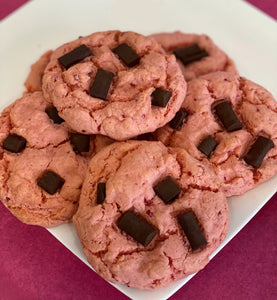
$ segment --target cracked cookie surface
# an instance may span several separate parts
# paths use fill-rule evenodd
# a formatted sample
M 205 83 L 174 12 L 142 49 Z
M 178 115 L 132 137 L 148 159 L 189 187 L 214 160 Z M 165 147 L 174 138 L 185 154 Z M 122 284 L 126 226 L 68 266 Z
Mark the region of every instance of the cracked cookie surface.
M 83 155 L 80 155 L 74 152 L 70 143 L 70 130 L 66 123 L 54 124 L 49 118 L 45 111 L 49 104 L 43 97 L 41 92 L 37 92 L 30 94 L 26 94 L 21 98 L 17 100 L 3 111 L 0 118 L 0 198 L 3 203 L 17 218 L 26 223 L 50 227 L 61 223 L 70 221 L 78 206 L 80 191 L 88 164 L 89 158 L 94 154 L 93 141 L 90 142 L 92 146 L 90 152 Z M 61 189 L 52 195 L 49 194 L 37 185 L 37 179 L 47 170 L 52 170 L 65 180 Z M 2 148 L 3 142 L 9 134 L 15 134 L 25 138 L 27 141 L 26 147 L 21 153 L 13 153 Z
M 226 198 L 220 190 L 220 182 L 209 165 L 198 161 L 182 149 L 167 148 L 161 142 L 131 141 L 115 143 L 107 147 L 92 158 L 83 187 L 78 210 L 72 219 L 82 244 L 83 249 L 90 264 L 105 279 L 115 283 L 125 283 L 131 286 L 143 289 L 154 289 L 184 277 L 201 269 L 208 263 L 210 254 L 218 247 L 225 237 L 228 227 L 228 208 Z M 158 233 L 148 246 L 144 247 L 129 236 L 118 229 L 117 223 L 122 214 L 130 209 L 144 218 L 157 229 Z M 192 210 L 197 217 L 207 242 L 206 246 L 193 252 L 191 247 L 177 221 L 177 214 Z M 172 176 L 182 190 L 175 202 L 166 205 L 155 193 L 153 187 L 167 176 Z M 97 186 L 99 182 L 106 182 L 106 195 L 103 204 L 97 205 Z
M 89 36 L 80 38 L 64 45 L 55 50 L 45 71 L 43 79 L 43 88 L 44 96 L 56 106 L 62 118 L 66 120 L 70 127 L 80 133 L 93 134 L 99 133 L 117 140 L 124 140 L 147 132 L 151 132 L 167 123 L 174 115 L 179 108 L 186 94 L 186 83 L 179 68 L 174 56 L 165 54 L 162 48 L 153 40 L 133 32 L 108 31 L 95 33 Z M 90 96 L 90 90 L 99 67 L 114 74 L 106 100 Z M 92 54 L 67 69 L 59 63 L 58 58 L 82 45 L 86 45 L 91 50 Z M 140 58 L 139 63 L 132 67 L 127 67 L 112 50 L 123 43 L 132 48 Z M 157 88 L 170 91 L 172 95 L 166 107 L 151 106 L 151 94 Z
M 209 158 L 223 184 L 223 189 L 227 196 L 239 195 L 254 187 L 258 184 L 268 179 L 277 173 L 277 104 L 272 95 L 262 87 L 246 79 L 230 73 L 224 72 L 217 72 L 197 78 L 188 83 L 188 93 L 181 107 L 189 113 L 180 130 L 174 130 L 168 125 L 157 130 L 154 134 L 157 139 L 163 142 L 167 146 L 184 148 L 194 157 L 201 160 L 207 160 L 206 156 L 197 149 L 200 142 L 208 135 L 212 136 L 218 144 Z M 213 109 L 214 104 L 218 101 L 223 99 L 228 100 L 231 104 L 235 113 L 244 127 L 240 130 L 229 132 L 226 131 L 215 116 Z M 243 158 L 255 141 L 258 136 L 263 136 L 272 140 L 275 146 L 268 152 L 259 168 L 255 168 L 245 163 Z
M 206 35 L 183 33 L 179 31 L 169 33 L 158 33 L 150 35 L 149 37 L 154 38 L 163 48 L 167 53 L 172 53 L 174 50 L 190 46 L 194 44 L 198 44 L 200 48 L 208 52 L 209 56 L 205 57 L 200 60 L 192 62 L 186 65 L 185 65 L 178 59 L 177 61 L 181 69 L 185 79 L 188 81 L 198 77 L 202 75 L 217 71 L 225 71 L 234 73 L 238 73 L 236 67 L 232 59 L 231 59 L 216 45 L 214 43 L 210 37 Z

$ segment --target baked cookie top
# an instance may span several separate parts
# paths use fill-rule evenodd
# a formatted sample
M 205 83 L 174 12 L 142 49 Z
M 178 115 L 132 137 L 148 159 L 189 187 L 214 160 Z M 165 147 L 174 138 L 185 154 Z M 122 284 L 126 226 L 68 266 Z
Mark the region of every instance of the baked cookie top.
M 232 59 L 231 59 L 216 45 L 214 43 L 210 37 L 204 34 L 195 34 L 183 33 L 179 31 L 170 33 L 159 33 L 150 35 L 149 37 L 154 38 L 163 48 L 168 53 L 172 53 L 176 55 L 178 63 L 186 80 L 188 81 L 205 74 L 217 71 L 225 71 L 237 74 L 237 69 Z
M 277 104 L 272 95 L 262 87 L 246 79 L 230 73 L 222 72 L 217 72 L 200 77 L 189 82 L 187 96 L 183 102 L 181 111 L 176 116 L 175 120 L 155 132 L 155 137 L 166 145 L 173 147 L 180 147 L 187 150 L 194 157 L 201 160 L 210 160 L 223 183 L 223 189 L 227 196 L 242 194 L 277 173 L 277 162 L 276 158 L 277 150 L 276 144 L 277 134 Z
M 186 93 L 186 84 L 174 56 L 165 54 L 161 47 L 154 40 L 133 32 L 108 31 L 95 33 L 63 45 L 53 52 L 49 63 L 45 71 L 43 79 L 43 91 L 46 98 L 54 103 L 63 119 L 68 123 L 71 128 L 80 133 L 93 134 L 99 133 L 118 140 L 124 140 L 147 132 L 151 132 L 167 123 L 180 107 Z
M 41 92 L 36 92 L 31 94 L 27 94 L 13 103 L 2 112 L 0 119 L 0 198 L 3 203 L 17 218 L 26 223 L 49 227 L 65 222 L 70 221 L 77 208 L 81 188 L 90 157 L 94 154 L 93 143 L 90 136 L 87 141 L 93 146 L 89 149 L 79 148 L 83 146 L 76 143 L 76 136 L 69 129 L 66 123 L 56 114 L 43 97 Z
M 228 227 L 228 208 L 226 198 L 220 190 L 220 183 L 209 164 L 199 162 L 182 149 L 167 148 L 161 142 L 133 141 L 127 141 L 110 145 L 94 156 L 91 160 L 83 187 L 78 210 L 72 219 L 82 244 L 83 249 L 89 262 L 96 271 L 107 280 L 116 283 L 125 283 L 131 286 L 143 289 L 152 289 L 164 286 L 175 280 L 182 278 L 203 268 L 209 262 L 209 256 L 219 245 L 225 237 Z

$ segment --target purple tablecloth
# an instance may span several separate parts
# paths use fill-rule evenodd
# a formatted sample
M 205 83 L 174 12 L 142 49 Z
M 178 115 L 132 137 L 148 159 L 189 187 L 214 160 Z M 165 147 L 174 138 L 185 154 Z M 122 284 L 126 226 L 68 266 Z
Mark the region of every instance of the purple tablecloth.
M 10 300 L 21 299 L 108 299 L 126 299 L 126 297 L 102 279 L 61 244 L 49 233 L 45 229 L 34 226 L 27 226 L 16 219 L 0 203 L 0 299 Z M 277 194 L 276 194 L 247 225 L 209 264 L 205 269 L 201 271 L 188 283 L 169 299 L 173 300 L 198 298 L 207 299 L 277 299 Z M 248 1 L 277 20 L 277 0 L 250 0 Z M 26 0 L 0 0 L 0 20 L 26 2 Z

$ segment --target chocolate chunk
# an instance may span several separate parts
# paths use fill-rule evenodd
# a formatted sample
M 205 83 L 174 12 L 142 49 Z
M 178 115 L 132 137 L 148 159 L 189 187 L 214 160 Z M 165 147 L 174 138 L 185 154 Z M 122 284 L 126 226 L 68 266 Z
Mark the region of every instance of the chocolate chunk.
M 72 146 L 73 146 L 73 150 L 76 152 L 89 152 L 90 148 L 90 135 L 81 134 L 77 133 L 71 133 L 70 141 Z
M 188 115 L 188 112 L 183 109 L 180 110 L 176 113 L 174 118 L 170 121 L 169 126 L 173 129 L 177 130 L 181 128 L 184 122 Z
M 65 121 L 58 115 L 58 111 L 57 111 L 56 107 L 53 106 L 46 108 L 45 111 L 49 118 L 56 124 L 60 124 Z
M 164 107 L 166 107 L 172 95 L 173 94 L 169 91 L 158 88 L 154 90 L 151 95 L 151 104 L 155 106 Z
M 213 152 L 217 145 L 217 143 L 211 136 L 207 136 L 206 138 L 202 140 L 198 147 L 197 147 L 199 151 L 200 151 L 208 157 L 210 157 L 211 153 Z
M 203 246 L 207 245 L 207 242 L 203 233 L 193 212 L 194 211 L 189 211 L 185 213 L 178 215 L 178 221 L 180 224 L 190 244 L 193 251 L 203 247 Z
M 65 181 L 64 180 L 64 179 L 59 176 L 59 175 L 52 171 L 47 171 L 43 176 L 38 179 L 37 184 L 48 193 L 52 195 L 56 193 L 63 185 Z
M 59 62 L 67 69 L 73 65 L 78 63 L 85 58 L 92 55 L 92 53 L 91 51 L 86 45 L 82 44 L 82 45 L 69 52 L 62 56 L 58 58 Z
M 164 180 L 161 182 L 156 186 L 154 188 L 155 193 L 167 204 L 173 202 L 179 195 L 181 191 L 180 187 L 178 185 L 174 180 L 173 178 L 169 176 Z
M 192 62 L 197 61 L 203 58 L 204 57 L 209 56 L 208 52 L 204 51 L 196 44 L 190 46 L 174 50 L 173 52 L 177 58 L 181 60 L 184 65 L 186 65 Z
M 158 232 L 158 230 L 144 219 L 130 210 L 126 212 L 125 212 L 119 220 L 117 226 L 123 231 L 145 247 L 149 245 Z
M 118 55 L 118 56 L 128 67 L 132 67 L 139 63 L 140 59 L 140 58 L 134 50 L 126 44 L 124 43 L 122 44 L 121 44 L 115 48 L 113 50 L 114 53 Z
M 26 146 L 26 139 L 18 135 L 14 134 L 9 134 L 11 135 L 7 136 L 3 143 L 3 149 L 7 150 L 14 153 L 18 153 L 24 150 Z
M 97 185 L 97 204 L 102 204 L 104 201 L 106 197 L 106 183 L 102 182 L 99 182 Z
M 242 129 L 242 124 L 234 112 L 230 102 L 228 101 L 218 103 L 215 107 L 215 111 L 221 122 L 227 131 L 230 132 Z
M 248 152 L 244 158 L 245 162 L 255 168 L 259 168 L 265 156 L 270 149 L 274 147 L 274 144 L 272 140 L 262 136 L 259 136 Z
M 114 74 L 113 73 L 102 69 L 98 69 L 92 86 L 90 92 L 90 96 L 104 100 L 106 100 L 107 95 L 114 76 Z

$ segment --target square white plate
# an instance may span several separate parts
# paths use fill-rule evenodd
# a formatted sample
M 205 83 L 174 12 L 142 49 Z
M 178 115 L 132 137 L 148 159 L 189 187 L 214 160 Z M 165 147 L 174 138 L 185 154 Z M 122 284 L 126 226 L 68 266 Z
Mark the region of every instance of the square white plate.
M 31 64 L 43 53 L 49 49 L 54 49 L 63 43 L 75 39 L 79 36 L 110 29 L 131 30 L 147 35 L 156 32 L 180 30 L 186 32 L 205 33 L 211 36 L 217 45 L 229 54 L 236 63 L 240 74 L 262 85 L 277 98 L 277 23 L 257 10 L 242 1 L 200 0 L 189 1 L 179 0 L 141 0 L 137 1 L 123 0 L 80 0 L 76 1 L 60 0 L 35 0 L 27 4 L 0 23 L 0 102 L 0 110 L 22 95 L 24 88 L 23 84 Z M 230 228 L 226 239 L 213 256 L 236 235 L 270 198 L 275 193 L 277 184 L 277 175 L 275 177 L 243 195 L 229 199 L 230 217 Z M 141 299 L 145 300 L 166 299 L 186 283 L 191 277 L 175 282 L 166 287 L 153 291 L 142 291 L 122 285 L 113 285 L 132 299 Z M 87 264 L 86 260 L 72 224 L 65 224 L 49 230 L 55 237 L 83 261 Z

